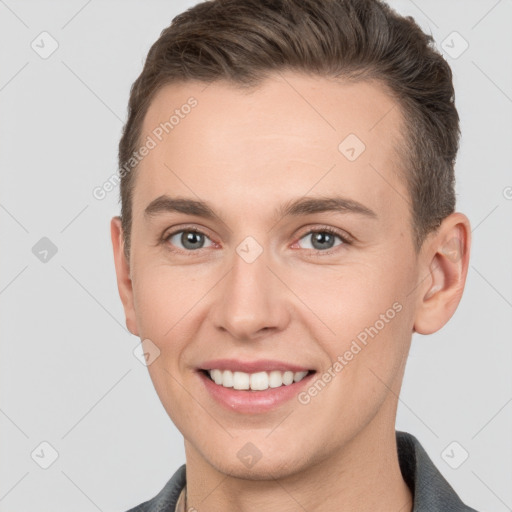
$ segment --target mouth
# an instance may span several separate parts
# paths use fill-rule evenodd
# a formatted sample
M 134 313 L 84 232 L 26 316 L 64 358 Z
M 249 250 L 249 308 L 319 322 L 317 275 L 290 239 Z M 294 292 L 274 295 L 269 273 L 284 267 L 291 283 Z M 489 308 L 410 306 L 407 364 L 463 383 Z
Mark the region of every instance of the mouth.
M 275 370 L 267 371 L 261 371 L 252 373 L 215 368 L 213 369 L 200 369 L 199 371 L 207 378 L 219 386 L 233 390 L 255 392 L 284 387 L 300 382 L 307 377 L 315 373 L 315 370 L 295 371 L 288 370 L 286 371 Z
M 209 369 L 201 368 L 197 373 L 204 386 L 206 393 L 217 403 L 228 411 L 246 415 L 257 415 L 269 412 L 287 404 L 291 404 L 304 388 L 310 385 L 316 371 L 295 367 L 291 370 L 281 365 L 281 370 L 261 370 L 261 364 L 257 371 L 247 372 L 236 370 L 222 369 L 214 367 Z
M 293 403 L 293 399 L 299 395 L 300 391 L 311 384 L 314 375 L 317 371 L 308 367 L 282 360 L 264 359 L 246 361 L 235 359 L 216 359 L 203 362 L 196 370 L 204 390 L 210 398 L 225 409 L 237 413 L 253 415 L 265 413 Z

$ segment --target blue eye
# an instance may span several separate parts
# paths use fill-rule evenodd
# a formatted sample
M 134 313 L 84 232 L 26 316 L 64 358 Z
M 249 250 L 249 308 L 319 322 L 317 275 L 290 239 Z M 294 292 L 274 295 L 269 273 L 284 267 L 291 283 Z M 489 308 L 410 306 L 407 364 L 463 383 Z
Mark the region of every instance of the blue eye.
M 310 247 L 303 247 L 305 248 L 321 252 L 325 252 L 339 245 L 348 244 L 348 240 L 335 230 L 331 228 L 326 227 L 321 229 L 311 230 L 301 237 L 299 240 L 307 239 L 309 236 L 311 240 Z M 340 243 L 334 244 L 337 237 L 340 241 Z
M 194 251 L 200 249 L 205 248 L 204 244 L 205 240 L 209 240 L 211 246 L 211 241 L 205 234 L 198 230 L 194 229 L 187 229 L 183 230 L 177 231 L 166 236 L 165 240 L 169 242 L 173 245 L 182 244 L 183 248 L 177 247 L 182 250 L 189 251 Z
M 186 252 L 191 253 L 213 246 L 214 243 L 205 233 L 194 227 L 181 229 L 164 236 L 161 242 L 166 244 L 168 249 L 175 252 Z M 300 237 L 299 241 L 310 237 L 309 247 L 299 247 L 301 248 L 313 251 L 317 255 L 327 255 L 336 251 L 336 247 L 343 245 L 349 245 L 351 241 L 333 228 L 326 226 L 314 229 L 309 231 Z M 337 238 L 340 243 L 335 243 Z

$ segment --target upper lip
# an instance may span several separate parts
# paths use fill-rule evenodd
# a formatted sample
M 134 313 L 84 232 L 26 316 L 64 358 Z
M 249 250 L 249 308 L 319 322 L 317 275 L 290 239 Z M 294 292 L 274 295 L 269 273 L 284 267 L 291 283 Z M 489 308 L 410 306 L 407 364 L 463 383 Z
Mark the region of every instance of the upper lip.
M 264 371 L 289 371 L 298 372 L 311 370 L 312 369 L 300 365 L 276 360 L 264 359 L 249 361 L 243 361 L 235 359 L 216 359 L 203 362 L 198 369 L 207 370 L 215 369 L 237 371 L 248 373 L 254 373 Z

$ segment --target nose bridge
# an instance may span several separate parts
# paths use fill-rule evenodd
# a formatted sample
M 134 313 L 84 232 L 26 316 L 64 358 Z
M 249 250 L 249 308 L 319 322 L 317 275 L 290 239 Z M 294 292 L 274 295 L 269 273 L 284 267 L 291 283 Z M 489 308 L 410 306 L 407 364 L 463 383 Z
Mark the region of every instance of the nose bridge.
M 233 250 L 231 262 L 231 270 L 223 281 L 223 285 L 220 291 L 221 295 L 218 301 L 214 320 L 217 327 L 229 331 L 234 338 L 243 339 L 250 339 L 258 335 L 262 330 L 272 328 L 283 328 L 286 318 L 286 308 L 282 285 L 269 268 L 269 253 L 254 237 L 248 236 Z

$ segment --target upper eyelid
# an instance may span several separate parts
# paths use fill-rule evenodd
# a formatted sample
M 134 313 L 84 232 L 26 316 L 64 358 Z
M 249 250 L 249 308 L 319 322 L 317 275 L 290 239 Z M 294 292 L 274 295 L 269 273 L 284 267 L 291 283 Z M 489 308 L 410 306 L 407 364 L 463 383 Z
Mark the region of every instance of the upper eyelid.
M 171 229 L 169 232 L 165 231 L 162 238 L 165 240 L 172 236 L 185 231 L 196 232 L 203 235 L 207 237 L 211 240 L 211 237 L 207 234 L 206 229 L 207 228 L 200 228 L 193 226 L 183 226 L 185 227 L 180 227 L 176 229 Z
M 339 237 L 343 240 L 348 243 L 354 239 L 350 235 L 343 230 L 327 226 L 320 226 L 315 228 L 311 228 L 301 234 L 300 238 L 313 232 L 319 232 L 326 231 L 331 233 Z

